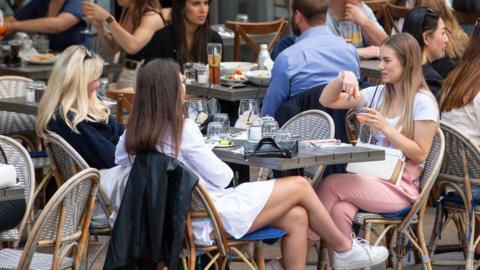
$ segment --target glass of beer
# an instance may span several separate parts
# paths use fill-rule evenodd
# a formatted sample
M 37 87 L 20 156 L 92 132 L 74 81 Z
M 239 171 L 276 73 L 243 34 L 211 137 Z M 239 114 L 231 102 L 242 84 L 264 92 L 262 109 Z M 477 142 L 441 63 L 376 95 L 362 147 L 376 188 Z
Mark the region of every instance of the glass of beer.
M 347 21 L 343 21 L 339 23 L 341 36 L 349 43 L 357 47 L 361 46 L 363 42 L 361 31 L 361 29 L 359 25 L 353 22 Z
M 0 38 L 6 37 L 5 36 L 8 30 L 4 24 L 2 23 L 0 23 Z
M 222 45 L 219 43 L 208 43 L 207 46 L 208 55 L 209 73 L 209 77 L 210 83 L 215 84 L 220 84 L 220 66 L 222 54 Z

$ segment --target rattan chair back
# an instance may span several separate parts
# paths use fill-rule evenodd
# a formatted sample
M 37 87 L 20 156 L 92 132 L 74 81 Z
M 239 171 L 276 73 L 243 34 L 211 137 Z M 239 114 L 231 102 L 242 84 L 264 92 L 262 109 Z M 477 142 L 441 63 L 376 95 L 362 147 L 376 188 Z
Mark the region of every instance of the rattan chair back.
M 16 247 L 25 227 L 27 227 L 27 231 L 29 231 L 31 225 L 30 212 L 32 207 L 35 182 L 34 168 L 30 156 L 24 147 L 19 143 L 13 139 L 2 135 L 0 135 L 0 147 L 5 157 L 0 153 L 0 163 L 6 163 L 14 166 L 16 171 L 18 182 L 25 186 L 24 194 L 26 205 L 26 210 L 23 218 L 17 229 L 6 231 L 0 233 L 0 242 L 5 241 L 15 241 L 14 246 Z
M 93 168 L 89 168 L 78 173 L 63 184 L 49 201 L 37 220 L 27 241 L 22 254 L 18 269 L 29 269 L 32 258 L 37 248 L 41 246 L 54 246 L 51 269 L 59 269 L 62 264 L 67 257 L 74 258 L 73 263 L 74 269 L 78 269 L 81 263 L 85 263 L 85 249 L 87 245 L 88 237 L 88 231 L 100 177 L 99 171 Z
M 330 115 L 323 111 L 319 110 L 307 110 L 296 115 L 286 122 L 280 129 L 282 131 L 287 131 L 295 138 L 299 138 L 307 140 L 330 139 L 334 138 L 335 130 L 334 122 Z M 304 169 L 305 176 L 309 177 L 314 185 L 318 182 L 323 172 L 324 166 L 313 166 L 305 168 Z

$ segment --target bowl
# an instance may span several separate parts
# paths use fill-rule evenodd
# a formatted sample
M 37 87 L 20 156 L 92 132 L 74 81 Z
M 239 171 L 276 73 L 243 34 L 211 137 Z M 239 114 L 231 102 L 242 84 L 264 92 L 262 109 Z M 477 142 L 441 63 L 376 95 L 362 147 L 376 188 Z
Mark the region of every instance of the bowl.
M 263 86 L 268 86 L 270 82 L 271 76 L 271 70 L 253 70 L 245 72 L 245 76 L 249 79 L 250 82 L 256 85 Z
M 257 63 L 243 62 L 222 62 L 220 65 L 220 72 L 221 76 L 226 75 L 230 75 L 235 73 L 237 68 L 239 67 L 241 68 L 243 72 L 251 70 L 257 67 Z

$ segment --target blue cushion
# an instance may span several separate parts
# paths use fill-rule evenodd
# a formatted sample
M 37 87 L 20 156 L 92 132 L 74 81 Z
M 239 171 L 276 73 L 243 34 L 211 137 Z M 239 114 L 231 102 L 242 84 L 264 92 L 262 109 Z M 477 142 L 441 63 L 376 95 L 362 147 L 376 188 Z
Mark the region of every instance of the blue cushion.
M 48 156 L 46 151 L 30 151 L 29 154 L 31 158 L 39 158 L 46 157 Z
M 396 212 L 390 213 L 382 213 L 379 215 L 381 215 L 387 218 L 402 218 L 411 210 L 412 206 L 413 205 L 410 205 Z
M 458 205 L 463 205 L 464 203 L 462 199 L 458 194 L 453 192 L 449 192 L 448 194 L 443 197 L 444 202 L 451 203 Z M 480 195 L 479 197 L 478 195 L 473 197 L 473 201 L 474 205 L 480 205 Z
M 263 241 L 268 244 L 272 244 L 276 242 L 279 238 L 281 238 L 285 235 L 285 231 L 276 228 L 270 227 L 265 227 L 263 228 L 258 230 L 247 234 L 245 235 L 241 238 L 238 240 L 251 241 Z

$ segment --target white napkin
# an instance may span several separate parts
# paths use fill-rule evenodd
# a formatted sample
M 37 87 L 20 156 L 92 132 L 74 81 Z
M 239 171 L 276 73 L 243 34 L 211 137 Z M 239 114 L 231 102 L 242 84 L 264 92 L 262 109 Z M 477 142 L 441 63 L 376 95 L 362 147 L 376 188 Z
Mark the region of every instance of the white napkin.
M 1 164 L 0 165 L 0 188 L 4 188 L 16 185 L 17 179 L 15 168 L 13 165 Z

